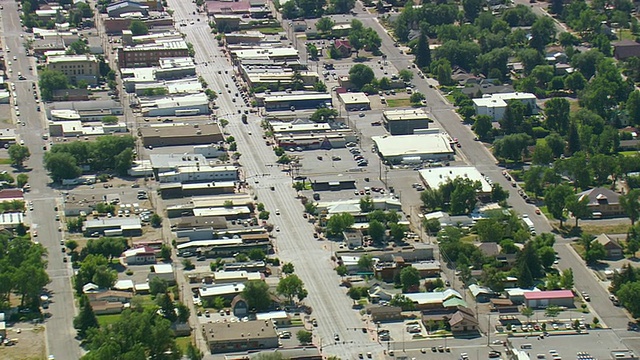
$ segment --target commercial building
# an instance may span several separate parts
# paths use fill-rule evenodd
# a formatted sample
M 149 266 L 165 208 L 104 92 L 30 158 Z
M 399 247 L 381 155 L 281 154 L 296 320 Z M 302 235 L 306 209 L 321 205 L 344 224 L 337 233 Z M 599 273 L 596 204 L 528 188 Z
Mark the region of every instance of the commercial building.
M 204 156 L 197 154 L 159 154 L 155 153 L 149 155 L 149 166 L 153 169 L 155 178 L 158 174 L 175 170 L 181 167 L 185 167 L 196 166 L 202 164 L 208 164 L 207 160 Z
M 134 13 L 139 13 L 146 17 L 148 14 L 149 7 L 138 2 L 130 1 L 120 1 L 111 4 L 107 6 L 106 11 L 108 16 L 112 18 L 118 18 L 124 15 Z
M 140 218 L 136 217 L 116 217 L 112 218 L 103 218 L 86 220 L 82 228 L 84 234 L 87 236 L 94 234 L 104 235 L 112 230 L 120 233 L 118 235 L 129 237 L 142 235 L 142 226 Z
M 6 147 L 4 146 L 8 145 L 11 145 L 16 143 L 16 134 L 15 129 L 0 129 L 0 146 Z
M 101 123 L 92 125 L 90 124 L 85 125 L 80 121 L 49 121 L 49 135 L 53 137 L 66 137 L 89 136 L 96 136 L 113 134 L 118 133 L 123 133 L 128 131 L 126 123 L 106 124 Z
M 389 322 L 393 322 L 398 321 L 403 319 L 402 314 L 402 308 L 394 306 L 374 306 L 367 308 L 367 312 L 371 317 L 371 321 L 374 323 Z
M 339 99 L 344 105 L 346 110 L 348 111 L 367 110 L 371 109 L 370 104 L 369 98 L 365 93 L 361 92 L 344 92 L 338 94 Z
M 383 136 L 373 136 L 372 139 L 376 146 L 378 152 L 381 157 L 393 164 L 399 164 L 408 159 L 415 159 L 419 161 L 432 160 L 452 160 L 454 157 L 454 151 L 450 143 L 449 137 L 445 134 L 440 133 L 439 129 L 430 129 L 431 133 L 415 135 Z
M 414 131 L 418 129 L 428 129 L 430 120 L 426 112 L 422 109 L 395 109 L 393 110 L 387 110 L 383 112 L 383 123 L 385 127 L 391 135 L 410 135 L 414 134 Z
M 142 114 L 149 117 L 178 116 L 198 115 L 203 114 L 210 114 L 209 101 L 207 95 L 203 93 L 196 93 L 187 95 L 166 97 L 155 99 L 140 99 L 139 103 Z
M 178 183 L 171 183 L 161 184 L 159 187 L 159 193 L 163 199 L 188 197 L 189 196 L 198 196 L 222 194 L 231 194 L 235 192 L 236 186 L 236 182 L 230 181 L 221 181 L 217 182 L 191 183 L 186 184 Z
M 54 121 L 59 120 L 64 121 L 69 120 L 92 121 L 100 121 L 106 116 L 119 116 L 124 114 L 124 110 L 121 103 L 111 100 L 96 100 L 92 101 L 79 101 L 59 102 L 48 104 L 46 113 L 48 119 Z M 53 117 L 55 113 L 57 117 Z
M 8 212 L 0 214 L 0 227 L 4 229 L 13 229 L 20 224 L 25 222 L 24 221 L 23 213 L 19 212 Z M 7 201 L 6 199 L 1 201 Z
M 195 145 L 217 143 L 224 140 L 220 127 L 216 124 L 192 125 L 174 124 L 155 126 L 139 128 L 138 134 L 141 138 L 145 147 L 152 146 L 158 147 L 163 146 Z
M 233 181 L 238 180 L 239 175 L 238 168 L 234 166 L 213 166 L 206 164 L 190 166 L 183 166 L 171 171 L 159 173 L 157 177 L 159 182 L 162 183 L 178 182 L 182 183 L 206 181 Z
M 344 148 L 347 143 L 357 141 L 357 134 L 351 130 L 346 129 L 344 130 L 340 130 L 333 130 L 329 132 L 313 133 L 303 134 L 305 133 L 293 134 L 283 134 L 283 133 L 275 135 L 275 141 L 279 146 L 287 149 L 292 148 L 300 147 L 304 150 L 323 149 L 328 150 L 334 148 Z
M 201 83 L 194 77 L 191 78 L 175 80 L 168 80 L 145 82 L 144 83 L 140 82 L 133 84 L 132 91 L 139 96 L 154 96 L 157 94 L 165 94 L 175 96 L 175 95 L 194 94 L 200 93 L 204 91 Z M 169 115 L 173 117 L 173 114 Z
M 241 74 L 246 81 L 248 86 L 253 87 L 258 87 L 263 86 L 269 89 L 276 90 L 280 86 L 287 86 L 291 84 L 294 79 L 298 79 L 306 86 L 311 86 L 316 83 L 319 77 L 317 72 L 305 70 L 294 71 L 293 69 L 280 66 L 270 65 L 255 66 L 242 64 L 240 67 Z
M 73 55 L 53 56 L 47 57 L 46 66 L 48 70 L 63 72 L 72 83 L 76 83 L 81 80 L 86 82 L 90 85 L 97 85 L 100 76 L 99 69 L 99 64 L 96 56 L 87 54 L 84 55 Z
M 416 309 L 420 310 L 433 309 L 440 309 L 444 307 L 446 301 L 453 298 L 457 299 L 462 300 L 462 295 L 456 291 L 452 289 L 448 289 L 440 292 L 418 293 L 408 293 L 402 294 L 416 305 Z
M 536 96 L 530 93 L 523 93 L 515 92 L 513 93 L 497 93 L 489 95 L 485 95 L 481 98 L 473 99 L 474 106 L 477 115 L 487 115 L 492 117 L 493 121 L 498 121 L 502 119 L 506 110 L 509 101 L 514 100 L 518 100 L 530 108 L 532 113 L 537 113 Z
M 248 281 L 259 280 L 264 280 L 264 275 L 259 272 L 235 271 L 217 271 L 213 273 L 213 282 L 217 284 L 234 283 L 243 283 Z
M 118 48 L 118 68 L 150 67 L 159 65 L 161 58 L 174 57 L 189 57 L 189 51 L 186 41 L 182 40 L 175 41 L 157 42 L 152 44 L 148 44 L 129 46 Z
M 299 54 L 298 50 L 292 47 L 255 47 L 253 48 L 247 48 L 231 49 L 230 52 L 234 64 L 238 64 L 242 63 L 246 60 L 254 60 L 273 61 L 277 60 L 282 61 L 287 61 L 291 60 L 294 61 L 299 59 Z
M 524 301 L 526 307 L 533 308 L 545 308 L 551 305 L 566 307 L 574 307 L 574 295 L 572 290 L 550 290 L 552 291 L 524 292 Z
M 1 189 L 0 192 L 0 202 L 15 201 L 24 201 L 24 193 L 22 189 Z
M 478 182 L 482 185 L 478 191 L 479 196 L 486 196 L 491 194 L 492 187 L 478 170 L 472 166 L 460 166 L 456 167 L 435 167 L 423 169 L 418 172 L 421 179 L 425 186 L 432 189 L 439 189 L 440 187 L 448 182 L 458 178 L 468 179 L 474 182 Z
M 122 79 L 126 91 L 131 93 L 136 91 L 136 86 L 144 84 L 155 83 L 165 80 L 179 79 L 196 76 L 195 65 L 192 58 L 188 57 L 168 58 L 159 58 L 159 65 L 152 67 L 130 68 L 124 68 L 120 69 Z
M 151 266 L 151 271 L 147 277 L 150 283 L 154 278 L 159 278 L 166 281 L 170 284 L 175 284 L 175 275 L 171 264 L 155 264 Z
M 332 99 L 331 94 L 325 93 L 316 93 L 308 92 L 306 93 L 295 93 L 273 94 L 268 94 L 264 96 L 264 106 L 266 111 L 291 110 L 295 110 L 314 109 L 324 107 L 330 107 L 332 104 Z
M 232 299 L 243 291 L 246 286 L 242 283 L 226 283 L 224 284 L 210 284 L 201 286 L 198 290 L 199 296 L 203 299 L 211 299 L 216 297 L 220 297 L 227 300 L 231 300 Z
M 253 350 L 262 350 L 278 347 L 279 338 L 272 320 L 254 320 L 256 321 L 216 323 L 207 323 L 202 325 L 202 330 L 211 353 L 242 352 Z
M 277 135 L 280 134 L 301 134 L 320 133 L 331 132 L 332 130 L 331 125 L 327 123 L 320 123 L 308 122 L 294 121 L 292 122 L 270 122 L 269 126 L 270 125 L 272 133 Z

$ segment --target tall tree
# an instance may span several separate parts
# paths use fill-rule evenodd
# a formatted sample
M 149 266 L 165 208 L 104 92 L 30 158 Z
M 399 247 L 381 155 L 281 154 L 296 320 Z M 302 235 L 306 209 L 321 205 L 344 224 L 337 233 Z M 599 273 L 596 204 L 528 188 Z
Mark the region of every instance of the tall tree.
M 27 160 L 31 155 L 28 147 L 16 144 L 9 146 L 8 153 L 11 161 L 14 166 L 22 167 L 25 160 Z
M 481 11 L 483 6 L 483 0 L 463 0 L 462 5 L 466 19 L 473 23 L 476 19 Z
M 566 203 L 566 208 L 572 215 L 575 219 L 575 227 L 578 228 L 578 223 L 580 219 L 585 219 L 591 216 L 592 212 L 588 205 L 589 205 L 589 198 L 586 196 L 581 199 L 576 195 L 571 195 L 567 196 Z
M 573 191 L 568 185 L 563 184 L 554 186 L 548 188 L 545 193 L 545 203 L 549 211 L 554 218 L 560 220 L 560 227 L 562 227 L 565 217 L 564 211 L 566 204 L 566 200 L 568 196 L 573 195 Z
M 431 53 L 429 45 L 429 40 L 425 32 L 421 32 L 420 36 L 416 45 L 415 54 L 415 64 L 421 69 L 428 68 L 431 63 Z
M 98 328 L 99 324 L 97 319 L 94 313 L 91 305 L 85 294 L 80 299 L 81 306 L 79 314 L 74 318 L 73 323 L 75 329 L 77 330 L 78 334 L 81 338 L 85 338 L 89 329 Z
M 296 275 L 292 274 L 280 280 L 276 288 L 277 293 L 284 296 L 292 303 L 295 296 L 299 301 L 303 300 L 308 294 L 304 287 L 304 284 L 300 278 Z
M 632 189 L 626 194 L 621 195 L 619 199 L 621 206 L 631 221 L 632 227 L 638 219 L 640 215 L 640 189 Z
M 246 302 L 250 311 L 261 312 L 267 310 L 271 306 L 272 302 L 271 295 L 269 291 L 269 285 L 263 281 L 259 280 L 252 280 L 245 283 L 245 287 L 243 290 L 242 295 Z
M 418 270 L 412 266 L 407 266 L 402 269 L 400 273 L 400 278 L 402 286 L 403 293 L 410 292 L 414 292 L 418 290 L 420 281 L 420 274 Z
M 557 132 L 561 135 L 566 135 L 569 129 L 569 122 L 570 104 L 565 98 L 552 98 L 545 103 L 545 114 L 547 115 L 546 124 L 548 129 Z

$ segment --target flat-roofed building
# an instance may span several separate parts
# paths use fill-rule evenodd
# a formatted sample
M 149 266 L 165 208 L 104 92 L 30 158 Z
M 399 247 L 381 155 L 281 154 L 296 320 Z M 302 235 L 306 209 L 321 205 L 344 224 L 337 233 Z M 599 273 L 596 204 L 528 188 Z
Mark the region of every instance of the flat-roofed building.
M 216 124 L 187 125 L 181 124 L 171 124 L 156 126 L 139 128 L 138 133 L 142 138 L 143 143 L 145 147 L 152 146 L 158 147 L 163 146 L 195 145 L 217 143 L 224 140 L 220 127 Z
M 431 129 L 432 133 L 414 135 L 382 136 L 373 136 L 372 139 L 376 146 L 379 155 L 386 160 L 394 164 L 398 164 L 408 158 L 419 158 L 420 161 L 429 160 L 452 160 L 454 156 L 454 150 L 453 150 L 448 136 L 439 132 L 439 129 Z
M 266 111 L 289 110 L 293 110 L 314 109 L 322 107 L 330 107 L 332 104 L 332 99 L 331 94 L 325 93 L 316 93 L 309 92 L 305 93 L 300 93 L 268 94 L 264 96 L 264 106 Z
M 197 154 L 180 154 L 172 153 L 170 154 L 150 154 L 149 159 L 150 165 L 156 176 L 161 173 L 174 170 L 180 167 L 196 166 L 198 164 L 207 164 L 208 162 L 204 156 Z
M 248 281 L 257 280 L 264 280 L 264 275 L 259 272 L 251 272 L 245 271 L 239 270 L 241 271 L 217 271 L 213 273 L 213 279 L 214 283 L 218 284 L 231 283 L 243 283 Z
M 86 220 L 82 228 L 84 235 L 90 235 L 95 233 L 104 235 L 106 231 L 113 230 L 120 231 L 122 236 L 138 236 L 142 235 L 142 226 L 140 218 L 136 217 L 116 217 L 112 218 L 106 218 Z
M 498 121 L 502 119 L 506 110 L 509 101 L 513 100 L 517 100 L 529 107 L 534 114 L 538 112 L 536 101 L 537 99 L 535 95 L 530 93 L 522 93 L 517 92 L 513 93 L 497 93 L 489 95 L 484 95 L 482 98 L 472 99 L 477 115 L 487 115 L 492 117 L 493 121 Z
M 16 143 L 16 134 L 15 129 L 11 129 L 3 128 L 5 129 L 0 129 L 0 145 L 4 146 Z
M 231 194 L 235 192 L 236 186 L 236 182 L 230 181 L 220 181 L 218 182 L 190 183 L 186 184 L 178 183 L 171 183 L 161 184 L 159 187 L 159 192 L 163 199 L 174 198 L 178 198 L 192 196 L 212 195 L 219 194 Z
M 457 178 L 469 179 L 474 182 L 479 182 L 481 186 L 477 193 L 481 196 L 491 195 L 492 187 L 478 170 L 472 166 L 451 166 L 449 167 L 434 167 L 420 170 L 419 175 L 423 183 L 429 188 L 434 189 L 438 189 L 444 184 Z
M 307 86 L 311 86 L 316 83 L 319 77 L 318 72 L 307 70 L 300 70 L 294 71 L 293 69 L 274 65 L 246 65 L 244 64 L 240 66 L 240 70 L 243 77 L 251 87 L 260 86 L 264 86 L 273 90 L 278 88 L 278 86 L 288 86 L 295 77 L 301 80 L 303 85 Z
M 177 41 L 155 42 L 157 43 L 122 47 L 118 49 L 118 66 L 121 68 L 147 67 L 159 65 L 161 58 L 174 57 L 189 57 L 189 51 L 186 41 L 182 40 Z
M 234 63 L 241 63 L 246 59 L 270 61 L 279 60 L 283 61 L 294 60 L 299 60 L 299 54 L 298 50 L 292 47 L 270 47 L 266 48 L 258 47 L 250 48 L 234 49 L 230 51 L 230 54 Z
M 139 103 L 141 112 L 145 116 L 155 117 L 170 116 L 182 116 L 208 114 L 210 113 L 208 96 L 203 93 L 196 93 L 187 95 L 156 98 L 140 99 Z
M 395 109 L 393 110 L 387 110 L 383 112 L 383 119 L 384 125 L 391 135 L 412 135 L 416 129 L 427 129 L 429 125 L 430 120 L 426 112 L 422 109 Z
M 347 111 L 368 110 L 370 109 L 370 102 L 368 97 L 365 93 L 361 92 L 346 92 L 342 93 L 337 94 L 344 105 Z
M 86 81 L 89 85 L 93 85 L 97 84 L 100 75 L 99 70 L 99 64 L 96 56 L 87 54 L 83 55 L 73 55 L 55 56 L 47 57 L 46 67 L 50 70 L 63 72 L 72 83 L 76 83 L 81 80 Z
M 357 135 L 352 130 L 348 129 L 346 130 L 333 130 L 329 132 L 319 133 L 312 133 L 286 134 L 282 133 L 275 136 L 275 141 L 279 146 L 287 149 L 292 148 L 300 147 L 304 150 L 322 149 L 341 148 L 345 147 L 347 143 L 357 141 Z
M 328 132 L 332 131 L 330 124 L 326 123 L 302 122 L 296 122 L 298 121 L 289 123 L 283 122 L 271 122 L 270 124 L 273 134 L 286 134 L 309 133 L 321 133 Z
M 238 180 L 239 176 L 238 168 L 234 166 L 213 166 L 206 164 L 198 164 L 194 166 L 181 166 L 174 170 L 160 173 L 158 174 L 157 178 L 160 183 L 180 182 L 182 183 L 208 181 L 233 181 Z
M 251 350 L 261 350 L 273 348 L 278 348 L 279 338 L 272 320 L 254 320 L 256 321 L 217 323 L 207 323 L 202 326 L 202 330 L 210 350 L 213 354 L 220 353 L 246 351 Z

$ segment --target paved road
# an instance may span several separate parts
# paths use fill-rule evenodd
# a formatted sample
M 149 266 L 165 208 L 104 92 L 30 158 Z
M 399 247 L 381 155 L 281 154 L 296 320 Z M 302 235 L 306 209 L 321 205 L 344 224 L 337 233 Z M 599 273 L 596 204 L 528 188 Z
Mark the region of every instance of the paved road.
M 226 129 L 236 138 L 239 151 L 244 154 L 241 159 L 244 172 L 260 202 L 264 203 L 274 214 L 274 209 L 282 209 L 280 216 L 275 216 L 270 221 L 281 228 L 281 232 L 274 232 L 276 236 L 275 245 L 278 251 L 277 255 L 281 260 L 294 263 L 297 273 L 309 289 L 309 296 L 304 302 L 313 308 L 312 317 L 316 317 L 319 323 L 314 339 L 315 343 L 321 346 L 326 354 L 352 358 L 364 352 L 382 353 L 382 346 L 371 342 L 367 335 L 355 330 L 363 327 L 358 311 L 351 309 L 351 302 L 339 285 L 340 279 L 333 270 L 330 248 L 312 238 L 313 226 L 302 219 L 303 208 L 291 185 L 291 178 L 275 166 L 276 157 L 261 137 L 260 118 L 253 115 L 249 116 L 249 125 L 242 124 L 237 109 L 245 110 L 246 107 L 230 101 L 238 91 L 231 79 L 232 67 L 220 51 L 203 16 L 201 21 L 186 27 L 178 27 L 187 35 L 186 39 L 194 44 L 199 74 L 203 76 L 211 88 L 217 91 L 222 90 L 217 102 L 220 107 L 217 112 L 218 116 L 226 118 L 231 122 Z M 174 11 L 174 18 L 178 24 L 183 20 L 190 22 L 194 17 L 191 12 L 195 9 L 193 4 L 170 0 L 169 5 Z M 340 334 L 340 342 L 334 342 L 334 333 Z M 228 84 L 231 93 L 227 92 L 223 84 Z M 271 185 L 275 187 L 275 191 L 270 190 Z M 210 63 L 205 67 L 204 62 Z
M 47 287 L 51 292 L 51 305 L 47 311 L 52 315 L 45 321 L 48 352 L 59 359 L 78 359 L 81 355 L 79 344 L 74 338 L 76 333 L 71 324 L 76 313 L 70 279 L 72 271 L 69 263 L 63 263 L 60 242 L 62 235 L 58 230 L 54 209 L 60 202 L 60 195 L 49 186 L 50 179 L 43 167 L 44 143 L 41 136 L 46 132 L 43 112 L 37 112 L 31 84 L 38 81 L 35 71 L 29 71 L 29 66 L 35 68 L 35 58 L 27 56 L 20 34 L 28 35 L 22 31 L 17 10 L 17 3 L 12 1 L 4 1 L 2 15 L 3 45 L 10 48 L 10 53 L 4 53 L 11 59 L 13 72 L 9 81 L 15 82 L 20 114 L 19 120 L 25 122 L 24 126 L 16 125 L 20 137 L 30 149 L 31 156 L 26 165 L 32 190 L 25 195 L 26 201 L 33 201 L 34 210 L 27 215 L 28 221 L 39 234 L 34 240 L 42 243 L 48 251 L 48 272 L 52 282 Z M 23 81 L 17 79 L 19 71 L 28 79 Z M 12 110 L 12 116 L 16 119 L 15 110 Z M 14 56 L 18 57 L 16 61 L 12 60 Z

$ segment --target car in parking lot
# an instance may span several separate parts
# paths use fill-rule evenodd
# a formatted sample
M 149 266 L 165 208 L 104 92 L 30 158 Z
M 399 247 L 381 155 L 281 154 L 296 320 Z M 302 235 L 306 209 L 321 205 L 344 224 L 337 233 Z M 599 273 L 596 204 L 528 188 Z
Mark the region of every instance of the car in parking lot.
M 334 335 L 334 339 L 335 341 L 339 341 L 340 339 L 339 334 L 335 333 Z

